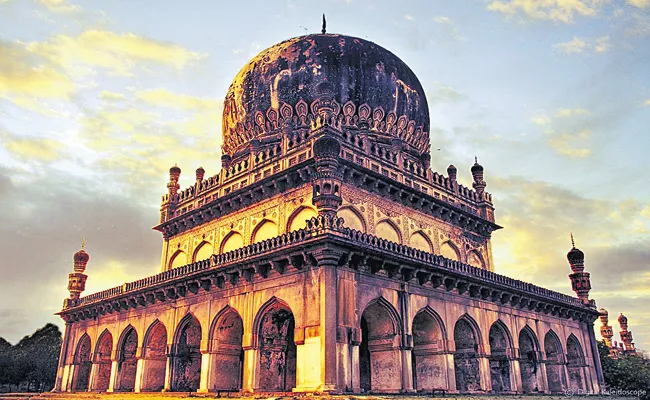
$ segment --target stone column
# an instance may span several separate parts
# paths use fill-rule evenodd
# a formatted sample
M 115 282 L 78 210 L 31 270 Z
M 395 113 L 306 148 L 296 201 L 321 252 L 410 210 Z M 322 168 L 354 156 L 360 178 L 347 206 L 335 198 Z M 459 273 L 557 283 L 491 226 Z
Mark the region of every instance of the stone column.
M 482 352 L 478 357 L 479 371 L 480 387 L 483 392 L 488 392 L 492 390 L 491 379 L 491 374 L 490 369 L 489 358 L 486 354 Z
M 106 392 L 110 393 L 114 392 L 118 382 L 117 383 L 118 361 L 114 358 L 111 363 L 111 369 L 109 381 L 109 386 Z
M 67 356 L 70 338 L 70 324 L 66 321 L 62 344 L 59 357 L 57 370 L 57 374 L 53 391 L 58 392 L 62 391 L 63 382 L 64 376 L 64 371 L 66 366 Z
M 512 376 L 511 381 L 514 383 L 513 390 L 519 393 L 523 393 L 523 385 L 521 377 L 521 371 L 518 356 L 519 353 L 518 349 L 515 349 L 515 353 L 517 357 L 511 361 L 511 366 L 512 364 L 511 370 Z
M 338 262 L 342 254 L 336 251 L 326 249 L 317 253 L 315 256 L 317 260 L 319 269 L 320 299 L 320 336 L 321 369 L 320 374 L 321 382 L 320 391 L 343 391 L 337 385 L 336 360 L 337 294 L 337 268 Z
M 243 392 L 250 393 L 254 392 L 257 386 L 256 371 L 258 363 L 259 350 L 251 346 L 243 346 L 244 354 L 244 369 L 242 387 Z
M 209 393 L 209 387 L 212 363 L 211 365 L 212 356 L 213 355 L 206 350 L 202 350 L 201 369 L 200 386 L 197 392 L 200 393 Z
M 446 361 L 446 371 L 448 384 L 448 388 L 447 388 L 450 393 L 458 393 L 455 376 L 455 367 L 454 356 L 453 352 L 455 351 L 455 344 L 453 340 L 448 340 L 449 349 L 449 353 L 445 355 Z
M 141 392 L 142 386 L 144 379 L 144 369 L 146 361 L 141 357 L 142 352 L 143 351 L 139 350 L 140 356 L 137 360 L 136 369 L 136 375 L 134 388 L 134 392 L 137 393 Z
M 173 357 L 172 346 L 169 344 L 167 354 L 165 374 L 165 378 L 163 392 L 167 392 L 171 390 L 173 371 Z
M 95 383 L 99 369 L 99 364 L 94 362 L 91 365 L 91 369 L 89 379 L 88 387 L 88 391 L 92 391 L 95 387 Z M 74 375 L 75 374 L 71 375 L 70 383 L 72 386 L 74 378 Z M 90 360 L 94 359 L 93 355 Z M 75 364 L 75 368 L 77 367 Z

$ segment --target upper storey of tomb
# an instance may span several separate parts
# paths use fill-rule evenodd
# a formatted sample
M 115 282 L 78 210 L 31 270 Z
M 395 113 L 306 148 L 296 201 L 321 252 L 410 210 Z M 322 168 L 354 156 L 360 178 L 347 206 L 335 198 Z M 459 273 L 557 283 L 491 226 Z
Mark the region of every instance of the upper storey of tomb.
M 393 53 L 372 42 L 358 38 L 336 34 L 312 34 L 283 41 L 263 51 L 246 64 L 234 79 L 226 95 L 223 116 L 223 154 L 234 159 L 249 152 L 250 147 L 278 142 L 291 131 L 319 115 L 337 118 L 349 130 L 357 130 L 368 142 L 392 145 L 396 140 L 403 144 L 403 149 L 416 157 L 429 156 L 429 111 L 423 88 L 412 70 Z

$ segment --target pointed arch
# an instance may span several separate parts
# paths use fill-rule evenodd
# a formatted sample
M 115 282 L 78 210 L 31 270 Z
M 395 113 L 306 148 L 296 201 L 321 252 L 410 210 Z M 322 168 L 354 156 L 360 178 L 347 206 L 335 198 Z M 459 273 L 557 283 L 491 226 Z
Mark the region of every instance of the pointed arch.
M 72 391 L 86 391 L 89 389 L 90 371 L 91 373 L 92 362 L 91 358 L 92 348 L 90 336 L 85 332 L 78 341 L 73 358 L 73 364 L 75 365 L 73 373 L 72 387 Z
M 390 318 L 389 320 L 391 324 L 391 334 L 398 334 L 401 330 L 401 320 L 399 314 L 393 305 L 387 300 L 382 296 L 380 296 L 370 301 L 366 306 L 362 314 L 362 316 L 372 307 L 379 307 L 385 311 Z
M 443 321 L 435 310 L 427 306 L 417 312 L 413 320 L 411 332 L 413 337 L 413 347 L 411 360 L 412 365 L 414 388 L 419 391 L 426 391 L 447 386 L 447 369 L 442 367 L 446 364 L 447 342 L 447 336 Z
M 275 296 L 273 296 L 259 307 L 253 322 L 253 332 L 256 333 L 261 329 L 262 320 L 266 313 L 270 310 L 274 308 L 284 308 L 293 313 L 292 309 L 287 302 Z M 259 336 L 257 339 L 258 343 L 254 343 L 255 346 L 259 346 Z
M 540 361 L 539 356 L 539 343 L 535 334 L 531 327 L 527 325 L 520 330 L 519 337 L 519 360 L 522 384 L 522 389 L 524 393 L 538 392 L 540 389 L 539 365 Z
M 378 222 L 375 227 L 375 236 L 395 243 L 402 244 L 403 242 L 402 234 L 398 226 L 391 220 L 386 218 Z
M 208 259 L 213 253 L 213 245 L 209 242 L 204 240 L 197 246 L 193 254 L 192 258 L 192 262 L 200 261 Z
M 476 250 L 473 250 L 468 253 L 467 260 L 467 264 L 471 265 L 478 268 L 484 269 L 486 268 L 486 264 L 484 259 L 481 253 Z
M 448 240 L 442 244 L 440 248 L 440 252 L 443 257 L 456 261 L 460 261 L 460 251 L 456 245 L 450 240 Z
M 220 248 L 220 254 L 228 252 L 237 249 L 244 247 L 244 239 L 241 233 L 233 230 L 228 233 L 224 238 L 221 243 Z
M 195 391 L 199 388 L 201 369 L 201 352 L 202 328 L 199 320 L 189 311 L 181 320 L 178 325 L 174 334 L 172 380 L 171 391 Z
M 141 388 L 144 391 L 159 391 L 164 388 L 168 350 L 167 347 L 168 335 L 166 327 L 160 320 L 157 319 L 151 323 L 144 336 L 143 341 L 143 345 L 142 356 L 145 361 L 143 378 Z
M 250 243 L 256 243 L 275 237 L 279 236 L 279 228 L 277 223 L 269 219 L 264 219 L 259 222 L 252 232 L 250 240 Z
M 179 249 L 171 256 L 169 263 L 169 269 L 172 269 L 180 267 L 187 264 L 187 256 L 185 252 Z
M 96 345 L 94 357 L 94 363 L 97 364 L 97 371 L 94 378 L 92 390 L 101 391 L 106 391 L 109 387 L 112 364 L 113 342 L 113 336 L 109 330 L 105 329 L 100 335 Z
M 364 218 L 362 214 L 354 207 L 350 205 L 340 207 L 337 213 L 338 217 L 344 218 L 344 225 L 349 228 L 362 232 L 367 232 L 367 226 Z
M 264 304 L 257 313 L 254 332 L 257 337 L 257 345 L 259 349 L 259 362 L 257 366 L 259 375 L 258 387 L 268 391 L 290 391 L 296 386 L 297 349 L 294 338 L 295 322 L 294 316 L 287 303 L 273 297 Z
M 546 373 L 549 390 L 553 393 L 563 393 L 566 388 L 566 376 L 564 354 L 561 342 L 558 335 L 551 329 L 545 334 L 544 341 L 544 348 L 546 363 Z
M 481 333 L 478 325 L 475 321 L 469 314 L 465 313 L 456 322 L 454 328 L 454 341 L 455 345 L 454 360 L 454 367 L 456 379 L 456 389 L 460 392 L 475 392 L 481 390 L 482 387 L 480 378 L 478 357 L 481 344 Z
M 572 332 L 567 339 L 566 347 L 567 353 L 566 355 L 567 359 L 567 367 L 569 378 L 569 385 L 574 390 L 579 390 L 584 389 L 584 381 L 585 383 L 584 371 L 585 361 L 582 347 L 577 337 Z
M 512 338 L 506 325 L 501 320 L 497 320 L 491 325 L 489 333 L 490 357 L 489 361 L 490 365 L 490 376 L 492 384 L 492 390 L 497 393 L 507 392 L 511 391 L 512 384 L 511 382 L 509 354 L 512 348 Z
M 293 211 L 293 212 L 287 221 L 286 232 L 289 232 L 305 228 L 307 224 L 307 220 L 309 220 L 312 218 L 317 217 L 318 213 L 314 208 L 306 206 L 302 206 Z
M 433 246 L 431 241 L 427 235 L 421 230 L 418 230 L 410 236 L 408 245 L 413 248 L 429 253 L 433 253 Z
M 133 391 L 135 387 L 137 361 L 138 337 L 137 331 L 133 326 L 129 324 L 123 331 L 118 341 L 118 350 L 119 352 L 116 388 L 120 391 Z
M 212 355 L 210 359 L 211 361 L 210 375 L 208 378 L 208 389 L 213 391 L 226 390 L 241 390 L 243 373 L 243 335 L 244 331 L 243 320 L 241 316 L 237 310 L 227 304 L 217 314 L 212 321 L 208 335 L 209 342 L 208 351 Z
M 244 321 L 240 313 L 236 309 L 229 305 L 226 305 L 216 314 L 211 323 L 209 328 L 208 335 L 208 352 L 214 352 L 217 350 L 214 346 L 216 345 L 215 341 L 218 339 L 214 336 L 219 327 L 219 323 L 223 321 L 230 314 L 234 314 L 239 320 Z

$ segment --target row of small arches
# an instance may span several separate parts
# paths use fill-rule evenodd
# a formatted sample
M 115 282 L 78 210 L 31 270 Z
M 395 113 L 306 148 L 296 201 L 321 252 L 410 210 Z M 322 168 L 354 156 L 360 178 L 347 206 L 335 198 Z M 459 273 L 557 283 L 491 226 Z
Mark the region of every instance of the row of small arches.
M 232 230 L 223 239 L 217 252 L 212 242 L 204 241 L 197 246 L 189 258 L 187 253 L 179 249 L 172 255 L 168 264 L 170 269 L 179 267 L 186 264 L 206 259 L 216 253 L 220 254 L 244 247 L 245 239 L 241 232 Z M 382 219 L 375 226 L 375 236 L 400 244 L 405 244 L 416 249 L 430 253 L 434 253 L 434 247 L 432 241 L 426 233 L 421 230 L 414 232 L 405 240 L 399 227 L 389 219 Z M 469 264 L 479 268 L 485 268 L 486 264 L 483 255 L 478 251 L 472 250 L 467 253 L 466 260 L 462 260 L 460 248 L 450 239 L 440 245 L 440 254 L 449 259 L 457 261 L 465 261 Z M 268 219 L 264 219 L 257 224 L 251 235 L 249 244 L 260 242 L 277 236 L 281 234 L 278 224 Z M 351 206 L 344 206 L 338 210 L 338 216 L 344 219 L 346 227 L 367 233 L 367 225 L 361 213 Z M 306 221 L 318 215 L 316 211 L 310 207 L 303 206 L 298 209 L 289 217 L 285 232 L 294 231 L 306 227 Z

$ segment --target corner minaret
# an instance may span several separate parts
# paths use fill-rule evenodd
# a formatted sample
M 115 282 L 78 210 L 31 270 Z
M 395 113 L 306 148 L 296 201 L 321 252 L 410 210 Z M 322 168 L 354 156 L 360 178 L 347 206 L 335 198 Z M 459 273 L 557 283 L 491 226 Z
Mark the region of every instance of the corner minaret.
M 73 255 L 73 259 L 74 261 L 73 272 L 69 274 L 68 289 L 70 294 L 64 306 L 71 300 L 75 300 L 80 298 L 80 294 L 85 290 L 85 285 L 87 277 L 84 273 L 90 257 L 85 251 L 85 238 L 82 242 L 81 249 Z
M 591 303 L 589 299 L 589 292 L 591 288 L 590 279 L 590 274 L 584 271 L 584 253 L 575 247 L 573 235 L 571 233 L 572 249 L 567 254 L 567 258 L 573 273 L 569 275 L 572 285 L 573 292 L 576 292 L 577 296 L 584 304 L 588 305 Z
M 181 188 L 178 182 L 181 174 L 181 170 L 176 164 L 170 168 L 170 180 L 167 185 L 168 190 L 168 194 L 162 197 L 163 199 L 160 212 L 161 212 L 160 223 L 165 222 L 170 219 L 174 216 L 175 209 L 178 202 L 178 190 Z
M 628 319 L 621 313 L 618 319 L 620 326 L 620 338 L 623 343 L 624 349 L 625 354 L 637 353 L 633 341 L 632 332 L 628 330 Z
M 342 183 L 342 177 L 339 171 L 339 164 L 338 160 L 341 147 L 337 139 L 330 135 L 326 134 L 313 144 L 313 150 L 314 158 L 316 162 L 315 166 L 316 172 L 312 180 L 313 192 L 312 202 L 316 206 L 319 215 L 324 215 L 335 216 L 338 209 L 342 203 L 341 191 Z
M 600 330 L 601 336 L 603 339 L 605 345 L 611 349 L 612 347 L 612 343 L 613 331 L 612 327 L 608 325 L 608 311 L 603 308 L 599 309 L 601 325 Z
M 482 196 L 484 192 L 487 185 L 484 179 L 484 167 L 478 164 L 477 157 L 475 157 L 475 162 L 471 168 L 471 172 L 474 180 L 473 185 L 472 185 L 478 194 Z

